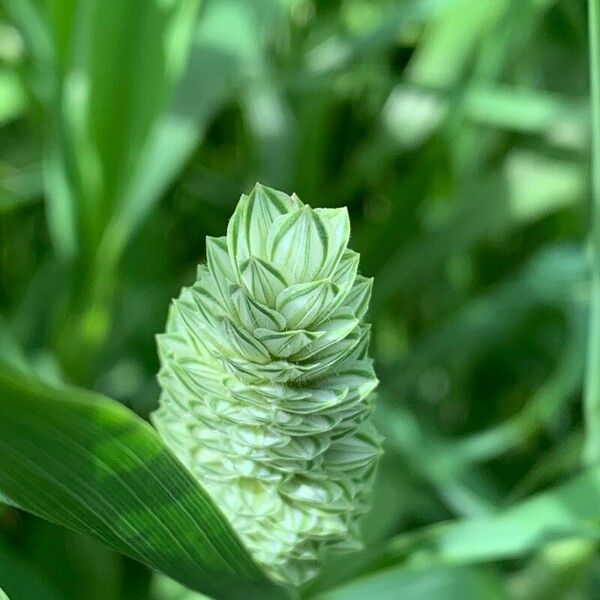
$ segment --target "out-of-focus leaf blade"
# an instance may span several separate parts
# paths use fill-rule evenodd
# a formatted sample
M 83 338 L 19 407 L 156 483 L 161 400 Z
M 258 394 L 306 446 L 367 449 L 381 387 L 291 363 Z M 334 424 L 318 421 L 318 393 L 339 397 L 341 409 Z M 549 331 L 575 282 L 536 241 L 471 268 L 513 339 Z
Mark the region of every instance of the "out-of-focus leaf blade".
M 465 464 L 459 462 L 453 452 L 454 448 L 448 441 L 443 440 L 423 429 L 413 413 L 404 407 L 393 405 L 389 397 L 381 395 L 378 409 L 375 415 L 376 424 L 387 440 L 387 449 L 401 456 L 426 481 L 431 484 L 446 504 L 459 514 L 471 517 L 492 514 L 500 501 L 497 492 L 483 474 Z
M 22 348 L 16 339 L 14 338 L 1 315 L 0 316 L 0 351 L 4 360 L 23 369 L 27 368 L 27 361 Z
M 508 497 L 513 502 L 529 495 L 550 482 L 573 472 L 580 463 L 583 444 L 583 433 L 581 429 L 577 429 L 546 453 L 536 462 L 530 470 L 513 489 Z
M 508 3 L 504 0 L 484 0 L 474 5 L 465 0 L 461 0 L 450 6 L 443 19 L 433 20 L 425 34 L 408 68 L 410 79 L 414 82 L 443 85 L 451 85 L 458 81 L 470 56 L 477 47 L 478 43 L 489 27 L 500 18 Z
M 31 205 L 41 200 L 42 194 L 42 170 L 40 164 L 32 164 L 25 167 L 16 168 L 11 166 L 0 165 L 0 215 L 6 214 L 18 209 Z
M 157 118 L 124 194 L 125 200 L 110 222 L 104 241 L 105 251 L 110 256 L 121 252 L 130 237 L 157 202 L 188 159 L 204 135 L 211 119 L 236 90 L 236 83 L 242 76 L 250 78 L 263 66 L 264 59 L 258 42 L 261 26 L 271 22 L 281 9 L 274 0 L 269 0 L 259 6 L 235 0 L 219 0 L 202 5 L 200 16 L 191 38 L 188 61 L 169 105 Z
M 501 176 L 495 174 L 464 193 L 465 197 L 473 197 L 456 210 L 452 219 L 443 226 L 402 249 L 382 267 L 374 293 L 374 304 L 388 300 L 401 289 L 404 294 L 416 288 L 453 253 L 467 250 L 481 240 L 492 238 L 529 224 L 572 205 L 583 196 L 585 189 L 585 171 L 579 163 L 553 159 L 523 151 L 513 151 L 512 155 L 507 159 Z
M 582 387 L 585 341 L 585 328 L 587 320 L 578 315 L 572 319 L 572 332 L 563 356 L 554 373 L 537 391 L 521 411 L 496 427 L 469 436 L 458 444 L 457 452 L 463 460 L 478 461 L 488 460 L 508 451 L 529 439 L 531 435 L 562 412 L 567 412 L 567 402 Z
M 254 593 L 264 597 L 277 592 L 266 580 L 212 501 L 191 475 L 168 451 L 152 428 L 128 410 L 104 397 L 77 389 L 52 387 L 0 362 L 0 490 L 25 510 L 104 542 L 110 547 L 145 563 L 194 589 L 216 594 L 218 598 L 239 597 L 238 586 L 243 585 L 245 598 Z
M 0 125 L 3 125 L 21 116 L 24 112 L 27 106 L 27 99 L 23 87 L 16 74 L 10 71 L 0 71 Z
M 38 572 L 34 565 L 15 553 L 14 549 L 9 547 L 4 543 L 0 541 L 0 585 L 0 600 L 8 600 L 7 594 L 10 593 L 13 600 L 21 598 L 34 598 L 38 600 L 64 600 L 64 596 L 54 589 Z
M 507 598 L 499 583 L 487 573 L 474 569 L 451 567 L 438 567 L 436 568 L 414 569 L 393 568 L 360 578 L 340 587 L 317 596 L 317 600 L 361 600 L 367 598 L 382 600 L 395 600 L 399 598 L 409 598 L 413 600 L 425 600 L 438 596 L 448 600 L 487 600 Z
M 419 372 L 425 365 L 446 359 L 460 365 L 467 365 L 500 339 L 506 338 L 534 309 L 544 305 L 557 306 L 568 312 L 572 308 L 567 308 L 576 296 L 580 296 L 588 284 L 589 276 L 588 258 L 580 247 L 555 245 L 545 248 L 532 258 L 519 273 L 498 283 L 483 295 L 472 299 L 439 326 L 414 343 L 405 361 L 403 376 Z M 484 327 L 486 332 L 485 336 L 478 335 Z M 455 339 L 461 339 L 460 347 L 456 346 Z
M 438 525 L 401 536 L 390 545 L 384 560 L 386 564 L 410 558 L 422 553 L 428 556 L 433 563 L 467 564 L 512 558 L 522 556 L 555 540 L 582 537 L 597 538 L 600 534 L 597 524 L 600 516 L 600 467 L 594 467 L 566 483 L 540 494 L 495 515 Z
M 343 579 L 330 572 L 327 577 L 316 580 L 311 589 L 317 591 L 329 591 L 352 576 L 373 577 L 378 573 L 401 567 L 405 570 L 425 565 L 430 568 L 471 565 L 524 557 L 554 542 L 572 539 L 585 539 L 596 540 L 600 539 L 600 529 L 597 524 L 600 516 L 600 466 L 587 471 L 568 482 L 524 501 L 510 508 L 485 517 L 472 518 L 437 524 L 398 536 L 383 550 L 373 547 L 354 558 L 354 562 L 342 571 Z
M 209 597 L 197 592 L 188 589 L 176 582 L 162 575 L 158 575 L 154 577 L 151 587 L 151 600 L 211 600 Z

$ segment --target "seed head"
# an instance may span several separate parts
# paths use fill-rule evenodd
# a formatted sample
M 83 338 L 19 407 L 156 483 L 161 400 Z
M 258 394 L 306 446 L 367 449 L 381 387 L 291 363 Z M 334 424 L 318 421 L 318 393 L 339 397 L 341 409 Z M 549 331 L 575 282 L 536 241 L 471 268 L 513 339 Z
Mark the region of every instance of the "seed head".
M 159 336 L 161 400 L 153 419 L 161 435 L 212 496 L 254 556 L 273 579 L 297 586 L 316 575 L 319 558 L 324 550 L 346 551 L 360 547 L 356 520 L 366 509 L 365 498 L 374 478 L 381 440 L 370 421 L 372 406 L 370 394 L 378 383 L 368 354 L 369 326 L 364 320 L 373 281 L 357 274 L 359 255 L 347 247 L 351 227 L 346 209 L 313 209 L 296 197 L 257 184 L 249 196 L 242 196 L 223 238 L 207 238 L 207 264 L 199 267 L 197 281 L 191 288 L 185 288 L 171 306 L 166 333 Z

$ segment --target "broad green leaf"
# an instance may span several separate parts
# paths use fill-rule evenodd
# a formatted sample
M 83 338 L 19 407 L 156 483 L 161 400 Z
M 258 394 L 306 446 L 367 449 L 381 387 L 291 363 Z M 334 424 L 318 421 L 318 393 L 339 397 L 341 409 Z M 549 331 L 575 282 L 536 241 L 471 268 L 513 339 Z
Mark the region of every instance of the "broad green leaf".
M 172 456 L 152 428 L 126 408 L 100 395 L 72 388 L 53 387 L 0 362 L 0 491 L 25 510 L 51 521 L 85 534 L 166 574 L 191 588 L 224 598 L 239 597 L 239 585 L 243 585 L 244 596 L 256 594 L 262 598 L 279 594 L 277 589 L 268 583 L 222 515 L 190 473 Z
M 0 589 L 0 600 L 9 600 L 7 595 L 4 593 L 2 589 Z

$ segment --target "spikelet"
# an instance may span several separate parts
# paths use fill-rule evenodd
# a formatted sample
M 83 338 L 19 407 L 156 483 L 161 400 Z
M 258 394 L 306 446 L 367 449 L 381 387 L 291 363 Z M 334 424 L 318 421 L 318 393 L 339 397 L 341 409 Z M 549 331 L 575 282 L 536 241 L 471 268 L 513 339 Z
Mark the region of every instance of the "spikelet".
M 360 548 L 356 519 L 366 510 L 365 497 L 372 485 L 382 441 L 370 421 L 372 406 L 370 394 L 378 384 L 368 352 L 370 326 L 364 322 L 373 281 L 357 274 L 359 255 L 347 247 L 351 227 L 346 209 L 312 209 L 297 198 L 257 184 L 249 196 L 242 196 L 223 238 L 207 238 L 207 265 L 199 266 L 197 282 L 172 303 L 165 333 L 159 336 L 161 400 L 153 419 L 161 435 L 212 496 L 254 556 L 274 580 L 297 586 L 317 574 L 319 558 L 323 550 L 345 551 Z

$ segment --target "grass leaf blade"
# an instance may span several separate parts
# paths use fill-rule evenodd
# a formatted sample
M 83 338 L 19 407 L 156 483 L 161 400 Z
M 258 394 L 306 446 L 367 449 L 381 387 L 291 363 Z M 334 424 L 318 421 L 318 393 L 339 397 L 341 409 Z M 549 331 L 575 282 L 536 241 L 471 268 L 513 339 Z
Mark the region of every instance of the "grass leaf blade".
M 75 389 L 57 389 L 25 376 L 21 372 L 0 363 L 0 490 L 25 510 L 99 540 L 111 547 L 171 576 L 191 588 L 209 593 L 217 593 L 219 598 L 234 597 L 238 585 L 243 582 L 245 593 L 260 590 L 261 597 L 268 596 L 270 587 L 225 519 L 193 477 L 167 450 L 158 436 L 151 427 L 127 409 L 101 396 Z

